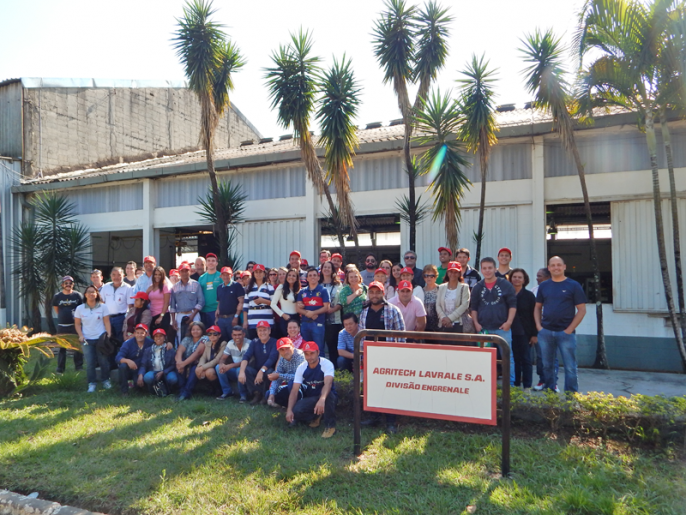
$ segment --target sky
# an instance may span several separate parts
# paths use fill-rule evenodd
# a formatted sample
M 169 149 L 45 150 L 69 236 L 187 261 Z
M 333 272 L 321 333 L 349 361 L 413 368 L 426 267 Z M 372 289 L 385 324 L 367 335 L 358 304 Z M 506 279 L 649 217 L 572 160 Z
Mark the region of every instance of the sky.
M 183 69 L 172 47 L 171 39 L 185 2 L 180 0 L 0 0 L 0 80 L 21 77 L 184 80 Z M 315 54 L 322 57 L 322 66 L 327 67 L 345 54 L 352 59 L 354 71 L 361 87 L 361 104 L 356 123 L 387 122 L 400 116 L 392 86 L 383 84 L 383 74 L 374 58 L 371 31 L 385 4 L 380 0 L 293 0 L 289 1 L 255 0 L 239 2 L 232 0 L 214 0 L 215 21 L 223 25 L 230 38 L 238 45 L 248 64 L 234 76 L 235 89 L 230 96 L 231 100 L 266 138 L 291 132 L 278 124 L 276 114 L 271 108 L 264 78 L 265 68 L 271 66 L 271 53 L 289 41 L 289 34 L 301 28 L 312 31 Z M 460 73 L 473 54 L 485 54 L 492 67 L 498 69 L 497 104 L 522 104 L 531 99 L 525 89 L 521 72 L 524 66 L 518 51 L 521 46 L 520 38 L 536 29 L 553 29 L 566 43 L 570 42 L 575 29 L 580 0 L 442 0 L 452 15 L 449 58 L 435 85 L 443 91 L 456 90 Z

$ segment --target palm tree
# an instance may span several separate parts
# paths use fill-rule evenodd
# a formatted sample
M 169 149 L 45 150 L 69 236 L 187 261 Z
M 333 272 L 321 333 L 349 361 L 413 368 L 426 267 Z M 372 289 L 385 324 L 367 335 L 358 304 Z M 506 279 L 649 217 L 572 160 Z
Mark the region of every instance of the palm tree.
M 456 249 L 458 242 L 459 223 L 461 218 L 460 203 L 466 189 L 470 187 L 470 182 L 463 170 L 470 165 L 464 154 L 462 141 L 454 139 L 463 117 L 448 94 L 442 95 L 438 89 L 426 100 L 422 100 L 420 109 L 415 118 L 416 128 L 422 135 L 414 139 L 420 145 L 431 145 L 423 154 L 418 168 L 421 174 L 429 173 L 432 181 L 429 187 L 434 198 L 432 219 L 436 221 L 440 218 L 444 219 L 446 239 L 449 248 Z
M 173 39 L 176 52 L 182 63 L 189 87 L 197 95 L 201 109 L 201 118 L 200 141 L 206 153 L 207 168 L 210 178 L 213 200 L 216 207 L 217 221 L 215 229 L 219 241 L 220 253 L 220 266 L 225 263 L 228 257 L 228 247 L 226 215 L 221 208 L 220 193 L 213 161 L 214 137 L 220 116 L 230 104 L 228 92 L 234 88 L 232 74 L 246 64 L 236 45 L 226 40 L 226 36 L 219 25 L 209 19 L 216 12 L 212 7 L 211 0 L 190 0 L 184 7 L 184 17 L 177 19 L 178 26 Z
M 409 249 L 415 250 L 416 240 L 417 210 L 421 209 L 415 191 L 415 184 L 419 171 L 413 166 L 411 152 L 411 141 L 414 119 L 413 111 L 421 105 L 421 101 L 427 94 L 438 73 L 444 66 L 448 51 L 449 24 L 453 19 L 435 2 L 429 0 L 423 11 L 419 11 L 413 6 L 408 6 L 404 0 L 386 0 L 386 9 L 375 23 L 373 34 L 374 51 L 376 58 L 384 72 L 384 83 L 392 83 L 398 100 L 398 104 L 404 123 L 404 139 L 403 152 L 409 184 L 409 196 L 402 204 L 407 205 L 410 235 Z M 414 103 L 409 102 L 408 85 L 419 83 L 418 93 Z
M 660 54 L 663 49 L 664 33 L 669 21 L 665 13 L 671 3 L 667 0 L 658 0 L 648 7 L 634 0 L 588 0 L 581 15 L 581 25 L 576 40 L 582 57 L 592 50 L 598 53 L 598 57 L 584 67 L 582 74 L 583 96 L 585 105 L 619 106 L 637 112 L 640 126 L 645 131 L 652 172 L 653 195 L 658 253 L 668 312 L 683 365 L 686 370 L 686 350 L 676 315 L 666 252 L 657 156 L 657 146 L 654 122 L 655 113 L 659 112 L 660 72 Z
M 494 71 L 488 69 L 488 62 L 483 54 L 480 58 L 473 54 L 472 60 L 461 73 L 468 78 L 456 81 L 462 85 L 461 95 L 459 99 L 459 109 L 463 116 L 463 122 L 459 130 L 459 136 L 466 144 L 469 151 L 475 154 L 479 153 L 481 176 L 481 191 L 478 226 L 475 239 L 477 244 L 475 264 L 480 261 L 484 219 L 488 165 L 491 149 L 497 142 L 497 138 L 495 134 L 498 129 L 495 117 L 496 107 L 494 101 L 494 93 L 492 89 Z
M 325 149 L 326 180 L 335 185 L 338 203 L 338 215 L 342 223 L 348 226 L 357 246 L 357 223 L 354 212 L 354 208 L 350 195 L 350 182 L 348 169 L 353 167 L 353 159 L 359 140 L 356 126 L 353 122 L 359 105 L 359 87 L 351 67 L 352 63 L 344 56 L 340 64 L 335 58 L 332 68 L 322 74 L 320 88 L 322 96 L 319 101 L 319 107 L 316 117 L 320 124 L 321 134 L 319 142 Z
M 537 30 L 533 34 L 527 35 L 523 41 L 524 47 L 521 51 L 528 67 L 525 71 L 527 89 L 535 98 L 534 106 L 551 114 L 553 118 L 553 122 L 567 152 L 576 165 L 581 187 L 589 236 L 591 263 L 593 269 L 597 326 L 597 343 L 594 367 L 605 369 L 609 368 L 605 346 L 600 274 L 591 210 L 583 163 L 580 158 L 574 132 L 574 121 L 569 110 L 574 101 L 570 86 L 565 79 L 565 71 L 562 65 L 562 56 L 563 50 L 559 39 L 549 30 L 543 34 Z
M 312 41 L 309 33 L 301 31 L 297 34 L 291 34 L 291 43 L 286 46 L 280 46 L 279 50 L 274 52 L 271 57 L 275 67 L 266 69 L 266 77 L 273 109 L 277 109 L 279 122 L 286 130 L 292 125 L 301 150 L 301 154 L 308 176 L 320 195 L 325 194 L 332 216 L 338 212 L 332 198 L 320 163 L 318 159 L 310 130 L 310 121 L 315 105 L 315 97 L 318 87 L 317 81 L 319 70 L 320 57 L 311 56 Z M 345 252 L 345 240 L 342 230 L 342 222 L 338 221 L 335 226 L 342 251 Z

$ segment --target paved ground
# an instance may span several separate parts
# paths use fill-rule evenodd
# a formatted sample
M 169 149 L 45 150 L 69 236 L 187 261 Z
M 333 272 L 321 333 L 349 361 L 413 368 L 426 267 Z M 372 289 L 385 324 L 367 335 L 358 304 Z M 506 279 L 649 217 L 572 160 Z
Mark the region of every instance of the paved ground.
M 680 374 L 649 372 L 614 370 L 608 371 L 584 368 L 578 370 L 579 388 L 582 393 L 587 393 L 591 391 L 610 393 L 616 396 L 624 396 L 628 397 L 633 394 L 656 395 L 663 395 L 669 397 L 686 395 L 686 374 Z M 560 368 L 558 384 L 560 389 L 564 390 L 564 370 Z M 538 379 L 534 370 L 534 383 Z

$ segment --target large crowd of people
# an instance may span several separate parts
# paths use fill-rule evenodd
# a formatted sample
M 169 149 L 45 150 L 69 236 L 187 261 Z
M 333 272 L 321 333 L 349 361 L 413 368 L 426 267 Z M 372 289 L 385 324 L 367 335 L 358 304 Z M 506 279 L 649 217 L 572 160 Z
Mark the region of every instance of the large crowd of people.
M 119 389 L 126 396 L 132 388 L 162 396 L 176 393 L 181 402 L 193 396 L 200 382 L 221 401 L 237 396 L 239 402 L 286 408 L 286 420 L 293 425 L 303 422 L 317 428 L 323 421 L 326 439 L 335 433 L 335 409 L 337 397 L 333 374 L 336 369 L 353 371 L 354 337 L 362 329 L 405 331 L 496 334 L 507 340 L 511 350 L 510 377 L 511 386 L 558 391 L 558 350 L 565 370 L 564 392 L 578 392 L 575 330 L 585 315 L 586 298 L 580 284 L 565 276 L 565 262 L 556 255 L 536 275 L 536 285 L 529 290 L 530 276 L 521 268 L 511 268 L 512 252 L 507 248 L 500 249 L 496 258 L 481 258 L 478 271 L 471 267 L 469 249 L 438 248 L 438 265 L 417 266 L 417 254 L 410 250 L 403 255 L 403 263 L 379 262 L 373 253 L 366 254 L 362 271 L 354 264 L 344 264 L 342 255 L 321 250 L 318 267 L 310 266 L 296 249 L 289 254 L 287 267 L 270 268 L 250 260 L 245 270 L 219 269 L 217 256 L 211 253 L 166 272 L 151 255 L 144 258 L 142 268 L 132 261 L 111 270 L 110 282 L 104 284 L 102 271 L 94 270 L 83 294 L 74 290 L 74 279 L 66 275 L 52 301 L 59 334 L 77 334 L 84 351 L 74 353 L 75 369 L 82 369 L 85 362 L 89 393 L 97 391 L 99 367 L 101 387 L 111 389 L 110 369 L 118 369 Z M 57 373 L 65 371 L 67 353 L 62 348 L 58 354 Z M 397 432 L 395 416 L 386 414 L 387 431 Z M 538 384 L 533 386 L 534 348 Z M 407 341 L 400 336 L 388 340 Z M 370 416 L 363 423 L 375 423 Z

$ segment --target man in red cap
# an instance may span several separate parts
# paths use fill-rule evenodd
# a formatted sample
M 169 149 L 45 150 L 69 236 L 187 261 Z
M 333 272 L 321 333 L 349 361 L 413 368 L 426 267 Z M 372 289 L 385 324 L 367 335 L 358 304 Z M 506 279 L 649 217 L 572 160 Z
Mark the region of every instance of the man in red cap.
M 170 304 L 170 311 L 175 314 L 172 325 L 174 330 L 178 331 L 178 343 L 182 340 L 185 335 L 187 324 L 196 321 L 200 321 L 200 317 L 199 313 L 205 305 L 205 301 L 202 289 L 197 281 L 190 278 L 190 265 L 184 261 L 179 267 L 180 281 L 173 286 Z
M 402 314 L 405 325 L 405 330 L 410 331 L 423 331 L 426 327 L 426 320 L 427 314 L 422 301 L 413 295 L 413 289 L 412 284 L 408 281 L 400 281 L 397 288 L 398 294 L 387 302 L 398 308 Z
M 287 268 L 292 269 L 298 270 L 301 284 L 301 287 L 305 287 L 307 284 L 306 271 L 301 269 L 302 260 L 300 251 L 295 250 L 290 253 L 289 258 L 289 262 Z
M 133 287 L 132 294 L 134 295 L 140 291 L 143 292 L 147 292 L 147 289 L 151 286 L 152 282 L 153 271 L 156 266 L 156 258 L 153 256 L 145 256 L 143 263 L 144 273 L 137 278 L 135 286 Z
M 343 259 L 342 255 L 338 253 L 334 253 L 331 257 L 331 261 L 337 274 L 340 281 L 344 283 L 345 277 L 345 271 L 342 269 Z
M 368 294 L 369 305 L 362 310 L 359 321 L 359 330 L 368 329 L 389 330 L 406 331 L 404 320 L 402 314 L 398 308 L 388 302 L 384 298 L 384 286 L 380 283 L 374 280 L 369 286 L 367 296 Z M 396 415 L 386 414 L 386 420 L 387 432 L 392 434 L 397 433 Z M 362 425 L 369 426 L 375 424 L 378 420 L 378 415 L 371 415 L 362 421 Z M 395 341 L 404 342 L 405 338 L 389 338 L 381 337 L 379 341 Z
M 121 393 L 125 395 L 128 394 L 129 387 L 133 387 L 133 380 L 138 378 L 139 369 L 141 366 L 145 350 L 153 345 L 153 341 L 147 337 L 148 333 L 148 327 L 141 323 L 136 325 L 134 332 L 134 336 L 123 343 L 115 358 L 115 362 L 118 367 L 118 375 Z M 128 384 L 130 380 L 132 384 Z
M 498 278 L 508 279 L 509 275 L 512 271 L 512 268 L 510 267 L 510 263 L 512 259 L 512 251 L 506 247 L 502 247 L 498 252 L 498 262 L 499 264 L 495 274 Z
M 218 262 L 217 254 L 211 253 L 206 254 L 206 272 L 201 275 L 198 281 L 202 289 L 205 302 L 200 314 L 201 320 L 207 328 L 215 324 L 215 314 L 217 310 L 217 289 L 222 283 L 221 273 L 217 270 Z
M 438 285 L 442 284 L 448 268 L 448 264 L 452 258 L 452 252 L 449 248 L 445 247 L 439 247 L 438 251 L 439 255 L 440 266 L 438 268 L 438 276 L 436 282 L 437 286 Z
M 259 321 L 256 328 L 257 336 L 251 343 L 249 348 L 243 357 L 240 370 L 238 377 L 238 382 L 246 386 L 253 397 L 250 403 L 253 404 L 262 403 L 266 404 L 267 400 L 265 393 L 269 387 L 268 374 L 273 372 L 279 355 L 276 349 L 276 340 L 270 336 L 271 331 L 271 327 L 269 323 L 265 321 Z
M 276 347 L 280 357 L 277 363 L 275 371 L 268 375 L 268 378 L 271 382 L 269 393 L 268 405 L 272 407 L 276 407 L 280 406 L 287 407 L 291 389 L 291 384 L 294 379 L 296 371 L 299 365 L 305 361 L 303 351 L 295 348 L 291 339 L 287 337 L 278 339 Z
M 154 390 L 153 385 L 160 381 L 164 381 L 168 393 L 178 382 L 178 374 L 176 370 L 175 354 L 176 352 L 174 348 L 168 345 L 166 340 L 167 336 L 164 329 L 159 328 L 153 331 L 153 337 L 154 343 L 144 351 L 143 357 L 138 372 L 137 386 L 141 387 L 146 386 L 152 394 Z
M 240 324 L 240 315 L 243 310 L 243 305 L 245 294 L 245 290 L 241 284 L 233 280 L 233 270 L 229 267 L 222 267 L 220 275 L 223 282 L 217 288 L 216 292 L 217 304 L 215 315 L 216 321 L 222 332 L 222 341 L 229 341 L 233 327 Z
M 335 411 L 337 400 L 337 396 L 334 383 L 334 366 L 330 361 L 319 356 L 319 347 L 315 342 L 307 341 L 300 345 L 306 360 L 297 367 L 287 407 L 286 419 L 292 428 L 299 422 L 308 422 L 309 426 L 315 428 L 319 426 L 323 417 L 326 430 L 322 433 L 322 438 L 329 438 L 336 433 L 336 422 Z M 298 400 L 299 393 L 303 394 L 302 398 Z

